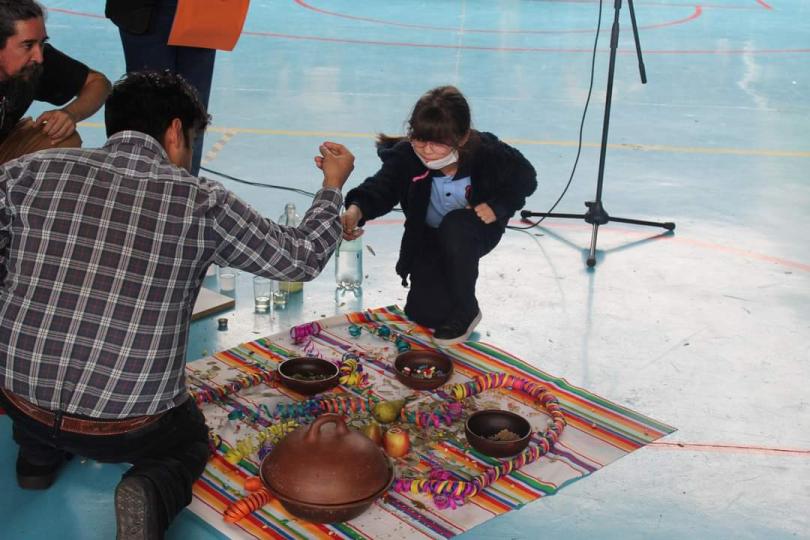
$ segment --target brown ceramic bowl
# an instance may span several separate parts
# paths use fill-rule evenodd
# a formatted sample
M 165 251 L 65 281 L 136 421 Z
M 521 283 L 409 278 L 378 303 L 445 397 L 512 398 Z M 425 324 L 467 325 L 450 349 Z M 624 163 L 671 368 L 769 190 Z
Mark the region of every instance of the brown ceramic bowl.
M 388 490 L 394 479 L 393 467 L 383 451 L 370 439 L 361 433 L 348 428 L 342 416 L 334 414 L 325 414 L 318 417 L 312 424 L 301 426 L 284 437 L 262 461 L 259 474 L 266 487 L 283 505 L 293 515 L 312 522 L 327 523 L 344 521 L 354 518 L 369 508 L 374 501 Z
M 407 387 L 418 390 L 431 390 L 439 387 L 446 383 L 452 374 L 453 366 L 451 359 L 440 353 L 428 350 L 413 350 L 399 354 L 394 363 L 396 378 Z M 425 367 L 432 367 L 444 374 L 427 378 L 412 375 L 416 370 Z M 410 369 L 410 374 L 405 371 L 406 367 Z
M 296 357 L 283 361 L 278 367 L 279 379 L 282 385 L 301 394 L 312 395 L 323 392 L 337 385 L 339 381 L 339 368 L 331 362 L 315 357 Z M 304 378 L 318 376 L 323 378 L 309 380 Z
M 271 488 L 269 490 L 282 504 L 289 513 L 297 517 L 313 523 L 335 523 L 348 521 L 362 514 L 381 496 L 389 489 L 395 479 L 392 468 L 389 481 L 380 491 L 364 499 L 344 504 L 313 504 L 295 500 L 280 494 Z
M 512 412 L 501 410 L 483 410 L 473 413 L 467 420 L 465 426 L 466 439 L 472 447 L 482 453 L 494 457 L 509 457 L 520 453 L 527 447 L 531 436 L 531 426 L 526 419 Z M 520 438 L 513 441 L 498 441 L 490 438 L 505 429 L 515 434 Z

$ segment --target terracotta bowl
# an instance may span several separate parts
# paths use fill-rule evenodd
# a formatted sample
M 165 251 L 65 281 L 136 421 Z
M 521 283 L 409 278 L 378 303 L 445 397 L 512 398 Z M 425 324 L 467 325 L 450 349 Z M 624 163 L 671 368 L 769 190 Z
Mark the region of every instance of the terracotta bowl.
M 313 523 L 335 523 L 348 521 L 362 514 L 381 496 L 389 489 L 395 478 L 392 468 L 389 481 L 380 491 L 362 500 L 341 504 L 313 504 L 295 500 L 280 494 L 271 488 L 268 489 L 282 504 L 289 513 L 297 517 Z
M 466 439 L 472 447 L 482 453 L 494 457 L 509 457 L 520 453 L 527 447 L 531 436 L 531 426 L 526 419 L 512 412 L 501 410 L 484 410 L 473 413 L 467 420 L 465 426 Z M 498 441 L 490 438 L 505 429 L 515 434 L 520 438 L 513 441 Z
M 312 522 L 325 523 L 346 521 L 359 515 L 371 506 L 373 502 L 388 490 L 394 479 L 393 467 L 383 451 L 370 439 L 361 433 L 348 428 L 342 416 L 335 414 L 322 414 L 310 425 L 301 426 L 285 436 L 262 461 L 259 474 L 268 490 L 279 499 L 285 508 L 293 515 Z
M 445 384 L 452 374 L 453 366 L 450 358 L 437 352 L 428 350 L 416 351 L 412 350 L 399 354 L 394 363 L 396 378 L 407 387 L 418 390 L 432 390 Z M 431 367 L 444 374 L 427 378 L 413 375 L 418 368 Z M 405 368 L 411 369 L 409 374 Z
M 282 362 L 278 368 L 279 381 L 286 387 L 303 395 L 312 395 L 323 392 L 337 385 L 339 381 L 339 368 L 331 362 L 315 357 L 295 357 Z M 313 380 L 307 380 L 303 378 L 296 378 L 296 374 L 299 377 L 320 376 L 324 378 Z

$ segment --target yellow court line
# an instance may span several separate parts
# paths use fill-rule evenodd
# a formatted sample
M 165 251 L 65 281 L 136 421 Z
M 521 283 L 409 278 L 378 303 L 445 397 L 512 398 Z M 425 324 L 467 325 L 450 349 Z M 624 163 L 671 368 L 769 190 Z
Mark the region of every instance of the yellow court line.
M 700 147 L 684 147 L 664 145 L 628 144 L 609 143 L 607 147 L 613 149 L 632 150 L 649 152 L 684 153 L 722 155 L 762 156 L 773 157 L 783 157 L 810 158 L 810 151 L 787 151 L 766 149 L 744 148 Z M 547 141 L 523 139 L 507 139 L 503 141 L 516 145 L 547 145 L 571 147 L 577 147 L 577 141 Z M 599 148 L 601 144 L 583 142 L 582 147 Z
M 202 159 L 201 162 L 204 166 L 215 160 L 217 156 L 225 146 L 237 133 L 232 130 L 227 130 L 217 142 L 213 144 L 211 148 Z
M 621 150 L 650 152 L 725 155 L 755 156 L 795 158 L 810 158 L 810 151 L 790 151 L 750 148 L 692 147 L 686 147 L 663 145 L 629 144 L 621 144 L 614 143 L 608 144 L 608 148 Z M 376 138 L 376 134 L 370 133 L 335 131 L 288 130 L 255 128 L 211 127 L 206 131 L 221 133 L 243 133 L 261 135 L 296 137 L 307 137 L 329 139 L 353 138 L 370 139 Z M 529 139 L 505 138 L 506 142 L 516 145 L 541 145 L 565 147 L 577 147 L 578 141 L 537 140 Z M 104 128 L 103 124 L 92 122 L 81 122 L 79 127 Z M 598 143 L 583 142 L 583 147 L 592 148 L 600 148 Z

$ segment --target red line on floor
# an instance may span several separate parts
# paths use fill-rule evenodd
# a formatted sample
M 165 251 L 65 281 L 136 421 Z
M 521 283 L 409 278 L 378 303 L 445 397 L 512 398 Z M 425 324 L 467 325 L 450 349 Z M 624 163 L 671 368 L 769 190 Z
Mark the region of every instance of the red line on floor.
M 780 265 L 808 272 L 810 272 L 810 264 L 802 263 L 781 258 L 755 252 L 743 249 L 694 239 L 684 238 L 679 238 L 678 241 L 686 242 L 700 247 L 704 247 L 713 251 L 729 253 L 739 255 L 743 257 L 755 259 Z
M 650 443 L 648 446 L 658 449 L 665 450 L 699 451 L 720 452 L 746 453 L 780 455 L 792 455 L 804 457 L 810 457 L 810 450 L 800 449 L 792 449 L 746 445 L 719 444 L 697 443 L 686 443 L 664 442 L 659 441 Z
M 652 236 L 647 232 L 621 228 L 600 229 L 601 234 L 607 232 L 626 236 L 643 237 L 649 236 L 648 241 L 665 241 L 685 243 L 713 251 L 733 254 L 743 257 L 772 263 L 810 273 L 810 264 L 803 263 L 735 247 L 685 237 L 676 235 L 667 236 L 665 232 Z M 545 223 L 536 231 L 546 228 L 590 231 L 593 226 L 582 224 L 578 225 L 572 224 L 551 224 Z M 369 222 L 364 226 L 395 225 L 400 225 L 404 223 L 404 219 L 387 218 L 389 219 L 377 219 Z M 512 219 L 509 225 L 524 226 L 527 224 L 520 220 Z M 529 231 L 533 229 L 525 229 Z
M 705 9 L 730 10 L 759 10 L 758 6 L 752 6 L 748 4 L 744 5 L 729 5 L 713 4 L 701 3 L 700 6 Z M 690 7 L 696 4 L 693 3 L 659 2 L 654 3 L 640 4 L 634 2 L 634 5 L 645 5 L 653 7 L 660 7 L 665 6 L 674 7 Z
M 441 49 L 455 49 L 501 52 L 565 53 L 583 53 L 592 54 L 593 48 L 572 48 L 568 49 L 535 47 L 501 47 L 479 46 L 448 44 L 433 44 L 409 42 L 394 42 L 313 36 L 285 34 L 273 32 L 248 32 L 242 34 L 261 37 L 270 37 L 283 39 L 364 45 L 372 45 L 392 47 L 403 47 Z M 709 50 L 704 49 L 688 50 L 643 50 L 645 55 L 655 54 L 660 55 L 678 54 L 691 55 L 734 55 L 743 54 L 747 55 L 758 54 L 799 54 L 810 53 L 810 48 L 799 48 L 795 49 L 771 49 L 751 50 L 743 49 Z M 621 49 L 616 52 L 621 55 L 636 55 L 636 49 Z M 597 52 L 607 53 L 609 49 L 602 49 Z
M 106 17 L 102 15 L 95 14 L 70 10 L 61 8 L 56 8 L 50 7 L 46 9 L 50 12 L 57 12 L 66 14 L 71 15 L 94 18 L 105 19 Z
M 638 30 L 645 29 L 643 30 L 662 28 L 686 23 L 696 19 L 702 15 L 702 6 L 695 6 L 693 13 L 687 17 L 682 19 L 667 22 L 644 26 L 640 26 Z M 607 28 L 602 31 L 607 31 Z
M 245 31 L 244 35 L 294 40 L 315 41 L 337 43 L 398 47 L 475 50 L 499 52 L 518 52 L 592 54 L 593 50 L 589 48 L 576 48 L 569 49 L 533 47 L 495 47 L 445 44 L 424 44 L 408 42 L 390 42 L 370 40 L 356 40 L 352 39 L 297 35 L 268 32 L 253 32 Z M 797 48 L 795 49 L 772 49 L 750 50 L 743 49 L 709 50 L 704 49 L 690 50 L 644 50 L 644 54 L 651 55 L 743 55 L 792 54 L 803 54 L 810 53 L 810 48 Z M 81 12 L 59 8 L 49 8 L 49 11 L 62 13 L 70 15 L 103 19 L 103 15 Z M 635 49 L 617 50 L 617 54 L 637 55 Z M 607 48 L 598 52 L 607 53 Z
M 768 10 L 772 10 L 773 8 L 768 4 L 762 0 L 756 0 L 758 4 Z
M 331 11 L 316 7 L 302 0 L 292 0 L 297 4 L 304 8 L 323 15 L 377 24 L 434 31 L 449 32 L 460 31 L 466 34 L 472 33 L 493 34 L 555 34 L 578 33 L 593 33 L 595 29 L 530 30 L 513 30 L 479 29 L 452 27 L 447 27 L 400 22 L 388 20 L 353 15 Z M 655 29 L 687 23 L 699 17 L 702 12 L 701 6 L 694 6 L 694 12 L 685 18 L 639 27 L 640 30 Z M 602 32 L 608 32 L 611 28 L 604 28 Z

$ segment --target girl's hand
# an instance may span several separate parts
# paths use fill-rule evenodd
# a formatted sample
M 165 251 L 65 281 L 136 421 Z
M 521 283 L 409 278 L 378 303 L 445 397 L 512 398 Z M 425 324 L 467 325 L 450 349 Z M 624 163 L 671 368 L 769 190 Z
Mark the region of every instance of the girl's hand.
M 486 203 L 482 203 L 473 208 L 473 209 L 478 217 L 486 224 L 490 224 L 496 221 L 497 217 L 491 207 Z
M 341 221 L 343 228 L 343 238 L 347 240 L 354 240 L 360 237 L 364 233 L 363 229 L 358 227 L 357 225 L 362 218 L 362 212 L 357 205 L 351 204 L 341 216 Z

